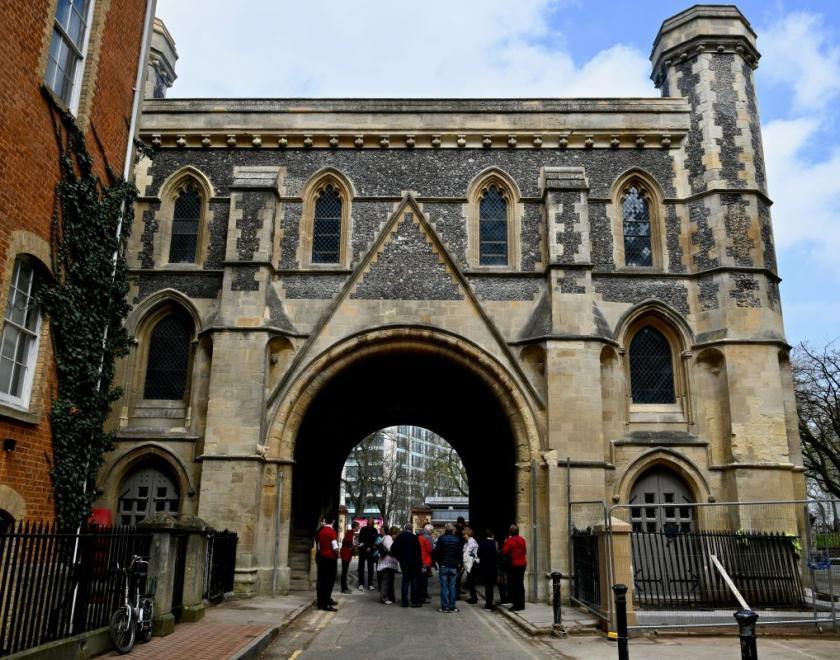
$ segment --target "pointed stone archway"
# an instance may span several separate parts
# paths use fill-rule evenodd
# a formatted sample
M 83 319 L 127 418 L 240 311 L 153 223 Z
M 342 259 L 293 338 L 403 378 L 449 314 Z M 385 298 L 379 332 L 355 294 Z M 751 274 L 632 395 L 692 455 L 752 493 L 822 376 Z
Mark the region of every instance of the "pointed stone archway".
M 517 521 L 531 544 L 532 566 L 540 570 L 534 559 L 545 552 L 535 552 L 531 522 L 544 519 L 540 498 L 533 498 L 531 465 L 540 455 L 542 442 L 536 416 L 515 377 L 494 358 L 463 338 L 438 330 L 414 326 L 400 326 L 374 330 L 351 337 L 315 358 L 285 390 L 274 415 L 266 449 L 266 459 L 276 463 L 283 488 L 279 513 L 260 522 L 261 535 L 279 533 L 278 580 L 281 590 L 289 585 L 290 548 L 296 536 L 310 531 L 321 514 L 337 510 L 340 469 L 353 446 L 369 433 L 384 426 L 401 423 L 424 426 L 446 437 L 462 458 L 469 476 L 471 522 L 479 528 L 491 527 L 502 535 L 509 523 Z M 538 548 L 546 543 L 539 535 L 535 540 Z

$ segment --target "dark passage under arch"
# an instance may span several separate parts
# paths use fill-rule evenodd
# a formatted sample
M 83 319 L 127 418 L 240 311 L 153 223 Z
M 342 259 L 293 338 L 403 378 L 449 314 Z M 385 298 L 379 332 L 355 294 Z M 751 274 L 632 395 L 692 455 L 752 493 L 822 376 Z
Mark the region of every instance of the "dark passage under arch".
M 514 439 L 502 405 L 483 381 L 469 370 L 443 357 L 431 354 L 393 351 L 377 355 L 350 365 L 322 388 L 310 404 L 300 428 L 295 447 L 292 503 L 294 528 L 302 532 L 314 530 L 320 515 L 337 512 L 342 467 L 352 448 L 369 434 L 384 427 L 407 424 L 425 427 L 444 437 L 457 451 L 465 466 L 469 482 L 471 524 L 477 529 L 492 528 L 500 535 L 516 518 L 516 456 Z M 396 525 L 408 521 L 387 521 Z

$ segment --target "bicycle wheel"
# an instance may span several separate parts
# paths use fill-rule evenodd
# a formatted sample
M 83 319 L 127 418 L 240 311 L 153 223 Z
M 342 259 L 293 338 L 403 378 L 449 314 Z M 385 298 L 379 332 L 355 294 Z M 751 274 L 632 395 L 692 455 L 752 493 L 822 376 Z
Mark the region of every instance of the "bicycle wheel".
M 145 643 L 151 640 L 153 632 L 152 628 L 153 606 L 151 599 L 143 599 L 140 604 L 140 606 L 142 613 L 143 623 L 139 626 L 138 635 L 139 639 L 144 643 Z
M 135 627 L 130 615 L 129 610 L 125 607 L 121 607 L 112 614 L 109 625 L 109 634 L 112 642 L 116 650 L 121 654 L 128 653 L 133 647 L 135 639 Z

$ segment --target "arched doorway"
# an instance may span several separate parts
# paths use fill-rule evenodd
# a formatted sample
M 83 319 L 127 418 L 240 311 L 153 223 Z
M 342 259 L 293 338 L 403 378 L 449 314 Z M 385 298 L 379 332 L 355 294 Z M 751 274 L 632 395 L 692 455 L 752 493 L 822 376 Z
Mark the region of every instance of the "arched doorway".
M 631 523 L 634 532 L 688 532 L 692 530 L 694 520 L 693 507 L 687 506 L 694 502 L 690 489 L 683 479 L 670 469 L 660 466 L 656 466 L 647 470 L 639 476 L 632 488 L 629 502 L 631 506 Z
M 426 428 L 447 439 L 463 460 L 469 484 L 471 524 L 480 529 L 488 527 L 501 532 L 517 518 L 516 495 L 516 444 L 509 421 L 494 392 L 475 374 L 440 355 L 391 351 L 372 355 L 349 365 L 323 386 L 312 400 L 301 423 L 295 445 L 292 499 L 292 524 L 297 533 L 310 534 L 322 514 L 338 512 L 341 470 L 352 448 L 373 432 L 384 427 L 409 424 Z M 396 524 L 406 521 L 387 521 Z
M 279 577 L 279 588 L 294 587 L 294 565 L 305 561 L 295 555 L 307 551 L 319 515 L 337 510 L 341 467 L 353 446 L 375 430 L 391 425 L 408 424 L 425 427 L 444 437 L 456 449 L 466 468 L 470 494 L 470 514 L 474 526 L 505 530 L 512 520 L 518 522 L 529 541 L 529 570 L 538 574 L 544 566 L 546 536 L 533 521 L 547 522 L 541 512 L 540 487 L 531 488 L 540 475 L 531 471 L 544 446 L 537 414 L 539 396 L 522 376 L 476 345 L 452 333 L 415 326 L 391 326 L 353 335 L 320 351 L 288 380 L 279 384 L 272 397 L 274 408 L 272 425 L 267 438 L 267 460 L 278 462 L 277 479 L 283 479 L 277 518 L 263 518 L 265 533 L 273 534 L 277 546 L 274 574 Z
M 155 513 L 159 512 L 178 513 L 180 504 L 180 495 L 176 479 L 161 461 L 145 461 L 126 476 L 120 487 L 118 505 L 118 520 L 120 525 L 136 525 Z

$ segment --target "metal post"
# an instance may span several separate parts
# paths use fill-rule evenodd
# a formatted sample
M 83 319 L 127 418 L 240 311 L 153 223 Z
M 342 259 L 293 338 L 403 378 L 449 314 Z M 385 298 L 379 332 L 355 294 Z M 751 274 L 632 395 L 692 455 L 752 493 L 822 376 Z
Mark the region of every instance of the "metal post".
M 561 581 L 562 575 L 560 571 L 555 571 L 550 574 L 552 582 L 552 598 L 553 616 L 552 637 L 559 637 L 564 638 L 568 635 L 562 623 L 562 602 Z
M 759 618 L 757 614 L 751 610 L 746 609 L 737 611 L 734 615 L 739 627 L 739 634 L 742 660 L 758 660 L 757 652 L 755 630 L 756 621 Z
M 618 656 L 619 660 L 629 660 L 628 636 L 626 606 L 626 594 L 628 589 L 626 585 L 621 584 L 617 584 L 612 587 L 615 597 L 615 604 L 617 635 L 618 651 Z

